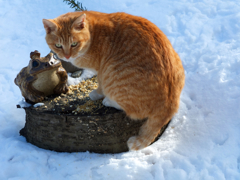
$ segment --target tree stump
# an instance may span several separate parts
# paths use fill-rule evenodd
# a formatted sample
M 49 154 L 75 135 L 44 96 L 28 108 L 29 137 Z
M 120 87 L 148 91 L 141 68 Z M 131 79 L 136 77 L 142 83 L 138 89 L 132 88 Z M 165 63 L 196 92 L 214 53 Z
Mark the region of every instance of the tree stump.
M 61 96 L 51 96 L 43 101 L 44 105 L 37 107 L 30 107 L 24 108 L 26 113 L 26 120 L 25 127 L 20 131 L 20 135 L 25 136 L 27 141 L 41 148 L 52 150 L 59 152 L 84 152 L 86 151 L 100 153 L 118 153 L 128 151 L 127 141 L 130 137 L 138 134 L 140 127 L 147 119 L 135 121 L 128 118 L 124 112 L 113 108 L 103 106 L 101 103 L 102 100 L 95 101 L 91 101 L 88 94 L 92 89 L 86 92 L 83 92 L 87 95 L 82 97 L 78 93 L 85 90 L 81 89 L 82 83 L 77 88 L 70 87 L 70 92 L 66 95 L 62 94 Z M 163 133 L 167 126 L 167 125 L 162 128 L 158 138 Z M 78 89 L 75 91 L 72 89 Z

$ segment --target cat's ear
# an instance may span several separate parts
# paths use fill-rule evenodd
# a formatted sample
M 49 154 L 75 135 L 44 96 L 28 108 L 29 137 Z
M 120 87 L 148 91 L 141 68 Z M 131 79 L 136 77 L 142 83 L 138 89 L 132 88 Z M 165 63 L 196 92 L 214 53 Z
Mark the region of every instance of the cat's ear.
M 79 31 L 85 27 L 86 23 L 86 14 L 85 13 L 80 16 L 73 22 L 72 27 L 73 28 L 78 31 Z
M 57 29 L 57 25 L 53 22 L 49 20 L 45 19 L 42 20 L 42 21 L 47 34 L 48 34 L 56 30 Z

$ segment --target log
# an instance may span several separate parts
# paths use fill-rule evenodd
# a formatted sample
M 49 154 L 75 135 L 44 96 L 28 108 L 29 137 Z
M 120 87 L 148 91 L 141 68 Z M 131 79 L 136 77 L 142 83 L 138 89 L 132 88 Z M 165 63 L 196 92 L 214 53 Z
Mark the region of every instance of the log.
M 126 116 L 124 112 L 114 108 L 106 107 L 101 104 L 101 100 L 95 101 L 91 101 L 88 94 L 91 90 L 89 88 L 89 92 L 85 92 L 87 95 L 80 98 L 76 98 L 79 92 L 84 90 L 79 87 L 80 91 L 71 91 L 66 95 L 62 94 L 61 96 L 51 96 L 43 101 L 44 105 L 37 107 L 30 106 L 24 108 L 26 113 L 26 120 L 25 127 L 20 130 L 20 135 L 25 136 L 27 141 L 41 148 L 61 152 L 84 152 L 86 151 L 98 153 L 119 153 L 128 151 L 127 140 L 132 136 L 137 135 L 141 126 L 147 119 L 139 120 L 133 120 Z M 158 139 L 167 127 L 168 124 L 163 127 L 157 139 Z M 71 89 L 76 89 L 75 87 Z

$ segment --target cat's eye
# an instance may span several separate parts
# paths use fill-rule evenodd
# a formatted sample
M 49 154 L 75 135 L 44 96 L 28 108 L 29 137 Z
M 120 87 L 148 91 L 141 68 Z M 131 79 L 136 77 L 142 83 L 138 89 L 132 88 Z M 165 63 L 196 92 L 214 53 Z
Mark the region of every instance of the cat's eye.
M 73 47 L 77 46 L 78 43 L 77 42 L 73 42 L 71 45 L 71 47 Z
M 39 66 L 39 62 L 35 60 L 32 62 L 32 67 L 34 67 L 34 68 L 38 66 Z
M 58 48 L 62 48 L 62 45 L 60 44 L 56 44 L 54 45 Z

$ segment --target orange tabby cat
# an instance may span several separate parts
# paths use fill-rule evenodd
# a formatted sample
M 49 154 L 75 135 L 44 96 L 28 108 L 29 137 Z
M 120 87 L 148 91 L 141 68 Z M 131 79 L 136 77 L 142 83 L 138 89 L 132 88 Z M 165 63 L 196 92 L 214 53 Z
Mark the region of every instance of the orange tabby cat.
M 155 138 L 163 126 L 169 122 L 169 121 L 178 110 L 181 92 L 183 88 L 185 79 L 184 70 L 180 58 L 165 35 L 156 25 L 141 17 L 134 16 L 124 13 L 115 13 L 109 14 L 90 11 L 83 12 L 73 12 L 62 15 L 54 19 L 43 19 L 44 27 L 46 31 L 46 41 L 50 48 L 62 59 L 70 62 L 77 67 L 94 70 L 97 74 L 99 86 L 98 89 L 91 92 L 89 97 L 93 100 L 104 98 L 102 104 L 124 110 L 128 116 L 134 119 L 142 119 L 148 117 L 148 120 L 141 127 L 138 135 L 130 138 L 127 143 L 130 150 L 136 150 L 141 149 L 149 145 Z

